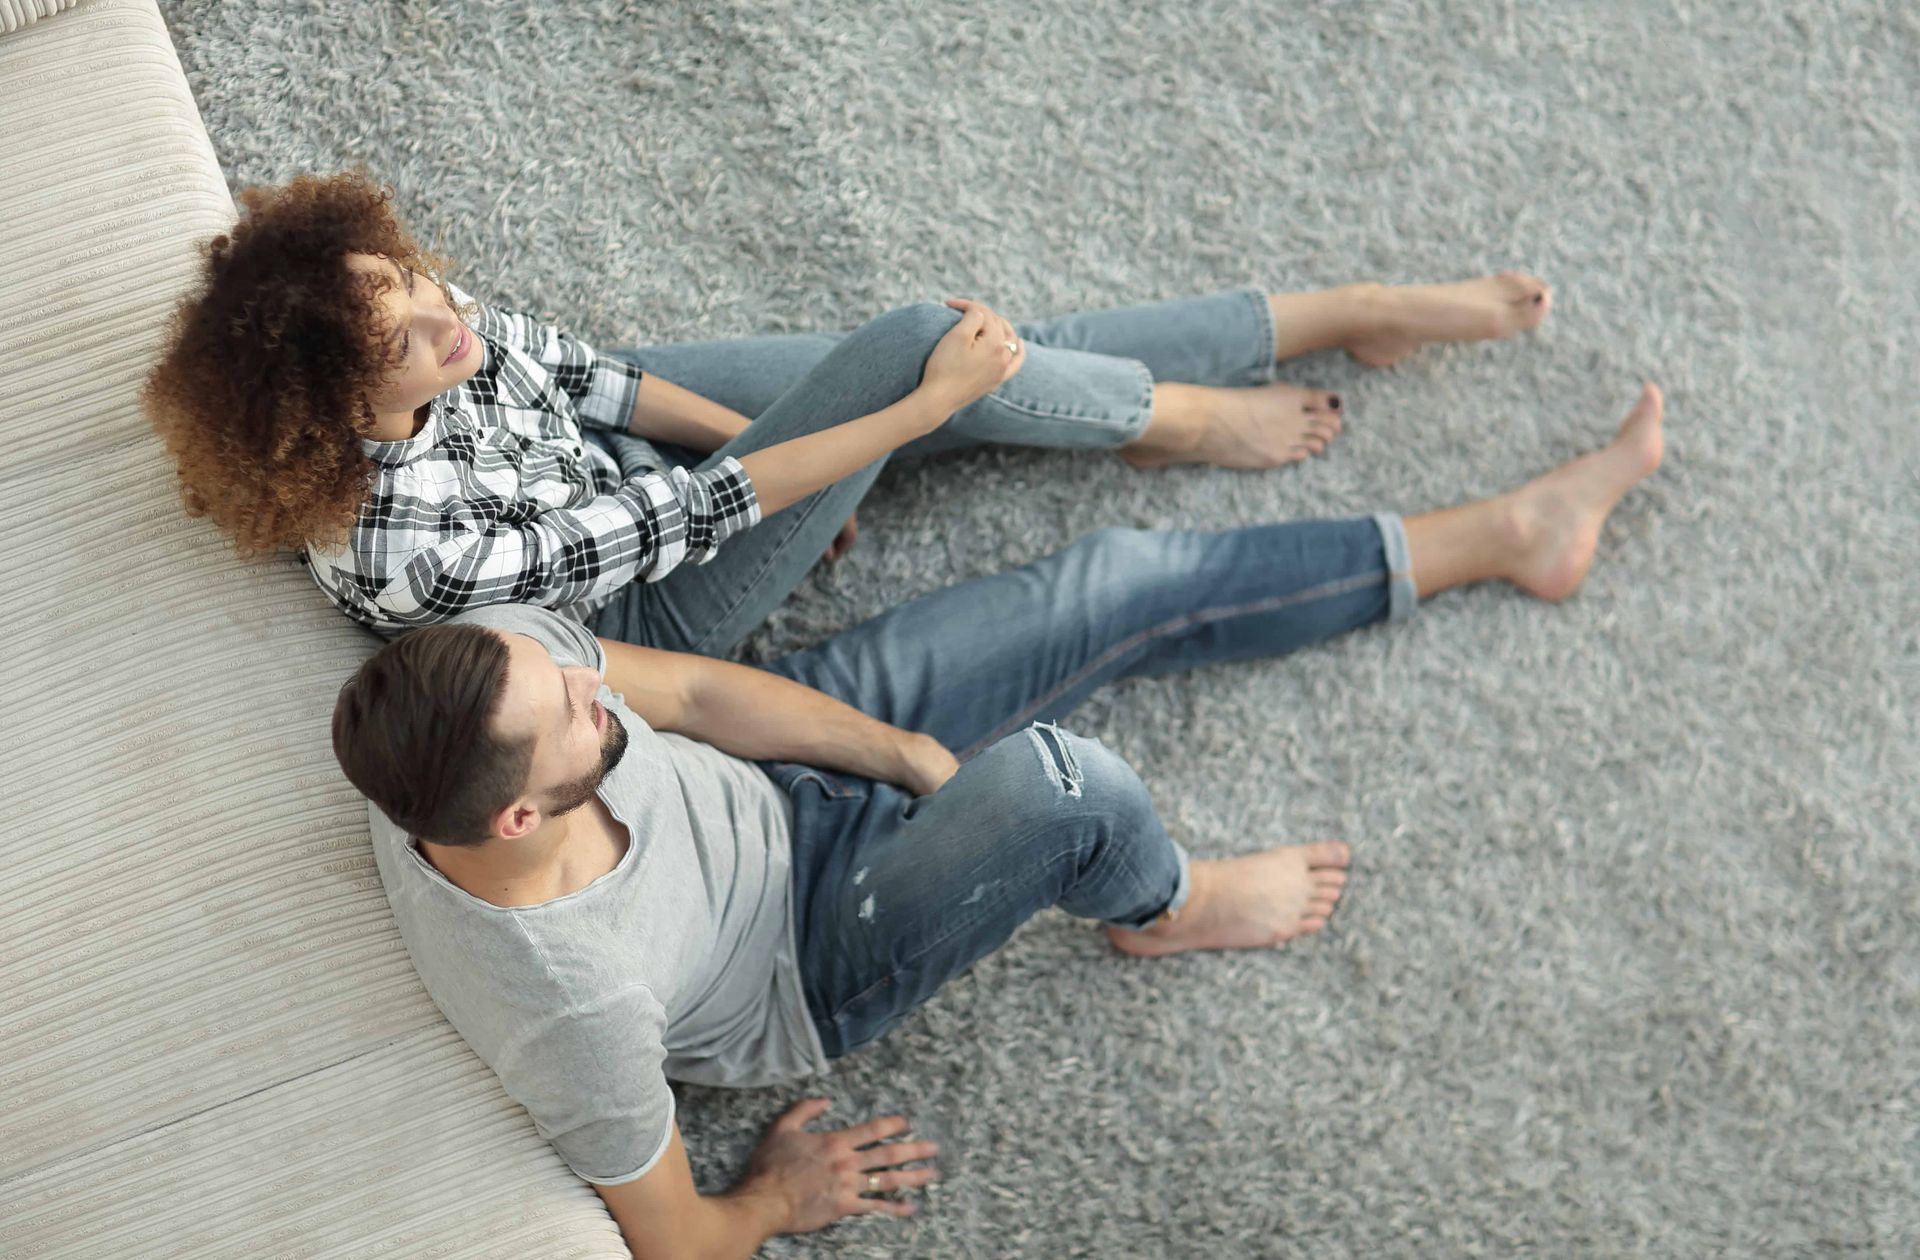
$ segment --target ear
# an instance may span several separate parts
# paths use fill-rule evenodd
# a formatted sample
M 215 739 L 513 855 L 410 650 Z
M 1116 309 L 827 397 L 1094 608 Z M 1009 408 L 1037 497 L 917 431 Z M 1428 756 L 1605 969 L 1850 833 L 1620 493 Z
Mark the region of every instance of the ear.
M 522 838 L 536 830 L 543 822 L 542 811 L 528 798 L 523 797 L 497 813 L 492 820 L 492 830 L 496 837 L 510 841 Z

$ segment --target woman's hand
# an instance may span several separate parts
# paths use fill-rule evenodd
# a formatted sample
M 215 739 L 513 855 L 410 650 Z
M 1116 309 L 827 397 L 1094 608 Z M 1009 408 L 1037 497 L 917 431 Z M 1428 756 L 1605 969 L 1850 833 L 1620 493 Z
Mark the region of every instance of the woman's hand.
M 829 562 L 835 562 L 853 546 L 858 536 L 857 515 L 851 515 L 832 541 L 825 553 L 825 559 Z
M 949 299 L 946 305 L 962 312 L 962 320 L 938 342 L 923 371 L 922 388 L 930 391 L 949 415 L 980 399 L 1016 374 L 1025 361 L 1025 346 L 1009 322 L 982 303 L 964 299 Z
M 771 1126 L 751 1156 L 747 1183 L 756 1182 L 778 1193 L 788 1206 L 787 1218 L 778 1232 L 806 1232 L 822 1228 L 851 1213 L 886 1212 L 900 1218 L 914 1214 L 913 1204 L 866 1196 L 926 1185 L 937 1177 L 932 1167 L 898 1171 L 898 1165 L 931 1159 L 938 1151 L 934 1142 L 885 1142 L 906 1132 L 908 1123 L 901 1116 L 890 1116 L 846 1129 L 812 1133 L 804 1127 L 828 1110 L 829 1100 L 816 1098 L 802 1101 L 781 1115 Z

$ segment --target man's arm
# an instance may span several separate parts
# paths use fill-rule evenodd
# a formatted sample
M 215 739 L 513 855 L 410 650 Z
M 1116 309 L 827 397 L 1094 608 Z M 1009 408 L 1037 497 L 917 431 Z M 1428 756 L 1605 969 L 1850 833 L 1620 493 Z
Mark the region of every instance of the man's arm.
M 640 379 L 627 430 L 635 436 L 672 443 L 705 453 L 714 451 L 745 429 L 750 422 L 747 417 L 649 372 Z
M 658 1163 L 643 1176 L 619 1185 L 594 1187 L 606 1203 L 635 1259 L 745 1260 L 773 1234 L 816 1230 L 850 1214 L 885 1212 L 898 1217 L 913 1215 L 913 1204 L 864 1196 L 923 1186 L 936 1178 L 933 1168 L 899 1169 L 902 1164 L 930 1160 L 938 1151 L 932 1142 L 887 1142 L 905 1132 L 906 1120 L 896 1115 L 838 1131 L 812 1132 L 804 1127 L 828 1108 L 825 1099 L 809 1099 L 795 1105 L 775 1121 L 754 1151 L 747 1176 L 732 1191 L 708 1197 L 697 1194 L 677 1123 Z
M 605 680 L 652 728 L 685 734 L 734 755 L 754 760 L 791 760 L 895 783 L 924 796 L 938 789 L 958 768 L 953 755 L 933 738 L 883 723 L 821 692 L 763 670 L 689 654 L 640 647 L 601 638 L 607 661 Z

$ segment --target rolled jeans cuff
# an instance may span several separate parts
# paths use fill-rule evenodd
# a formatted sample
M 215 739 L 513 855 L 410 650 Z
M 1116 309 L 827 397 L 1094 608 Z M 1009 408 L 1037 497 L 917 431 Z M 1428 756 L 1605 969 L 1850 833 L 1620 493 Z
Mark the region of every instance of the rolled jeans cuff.
M 1152 911 L 1143 918 L 1132 920 L 1108 920 L 1105 925 L 1130 930 L 1140 930 L 1150 926 L 1163 916 L 1175 914 L 1184 908 L 1191 894 L 1190 856 L 1183 846 L 1176 841 L 1168 839 L 1177 864 L 1176 880 L 1172 895 L 1164 905 Z
M 1412 574 L 1410 549 L 1403 520 L 1397 513 L 1378 513 L 1373 518 L 1381 534 L 1388 571 L 1389 599 L 1388 621 L 1399 621 L 1411 616 L 1418 604 L 1418 592 Z
M 1277 335 L 1271 303 L 1266 291 L 1257 287 L 1245 287 L 1234 292 L 1248 300 L 1253 312 L 1253 321 L 1256 335 L 1247 376 L 1250 381 L 1271 381 L 1276 377 L 1278 365 L 1275 356 L 1277 345 Z

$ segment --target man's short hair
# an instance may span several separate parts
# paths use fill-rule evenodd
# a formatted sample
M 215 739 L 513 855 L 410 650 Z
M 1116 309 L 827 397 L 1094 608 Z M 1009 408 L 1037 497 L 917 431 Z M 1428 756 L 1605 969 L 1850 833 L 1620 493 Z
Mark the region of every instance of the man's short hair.
M 480 845 L 492 838 L 492 819 L 523 793 L 530 772 L 534 739 L 502 740 L 493 724 L 506 689 L 509 650 L 503 636 L 478 625 L 439 625 L 413 630 L 393 640 L 362 665 L 340 692 L 331 722 L 334 755 L 351 783 L 410 836 L 447 845 Z

